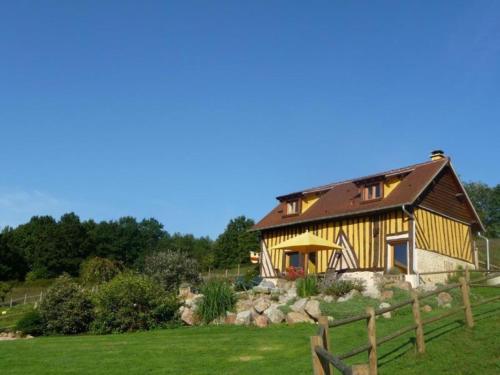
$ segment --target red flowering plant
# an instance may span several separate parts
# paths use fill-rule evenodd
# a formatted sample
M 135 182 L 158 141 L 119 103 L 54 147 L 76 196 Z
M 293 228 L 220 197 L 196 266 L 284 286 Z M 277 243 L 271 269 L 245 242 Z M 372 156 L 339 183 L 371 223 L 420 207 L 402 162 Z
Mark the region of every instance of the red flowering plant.
M 305 276 L 304 274 L 304 270 L 301 268 L 290 266 L 286 268 L 285 278 L 290 281 L 294 281 L 299 278 L 303 278 Z

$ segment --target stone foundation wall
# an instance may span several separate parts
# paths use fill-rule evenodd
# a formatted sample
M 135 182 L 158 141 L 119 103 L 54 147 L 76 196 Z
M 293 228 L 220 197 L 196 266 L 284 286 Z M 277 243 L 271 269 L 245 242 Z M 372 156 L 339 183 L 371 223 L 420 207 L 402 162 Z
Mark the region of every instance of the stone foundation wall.
M 438 253 L 416 248 L 417 256 L 417 268 L 418 272 L 427 272 L 442 271 L 455 270 L 460 266 L 463 268 L 467 267 L 474 270 L 475 266 L 471 263 L 453 258 Z M 441 283 L 447 281 L 447 274 L 438 274 L 436 275 L 424 275 L 420 278 L 426 283 Z

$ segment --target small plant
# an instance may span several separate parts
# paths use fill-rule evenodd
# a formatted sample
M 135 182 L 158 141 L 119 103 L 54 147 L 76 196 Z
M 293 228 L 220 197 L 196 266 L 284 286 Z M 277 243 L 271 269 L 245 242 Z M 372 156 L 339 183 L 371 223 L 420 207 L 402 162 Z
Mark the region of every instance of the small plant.
M 456 272 L 448 274 L 447 279 L 447 283 L 449 284 L 458 283 L 460 278 L 460 277 L 464 276 L 463 272 Z M 457 268 L 457 271 L 463 271 L 463 268 L 460 264 Z
M 296 280 L 296 284 L 297 294 L 301 297 L 307 297 L 315 295 L 318 293 L 318 282 L 316 277 L 312 276 L 309 276 L 304 278 L 300 278 Z
M 352 290 L 356 290 L 361 293 L 364 289 L 364 283 L 360 280 L 337 280 L 329 285 L 324 291 L 325 294 L 330 295 L 337 297 L 340 297 L 347 294 Z
M 207 324 L 224 315 L 227 311 L 231 311 L 234 309 L 236 302 L 236 295 L 230 285 L 226 280 L 213 278 L 200 288 L 203 295 L 201 303 L 199 304 L 197 313 L 203 322 L 207 323 Z
M 303 278 L 304 276 L 304 271 L 302 268 L 298 268 L 291 266 L 286 268 L 285 277 L 286 279 L 290 281 L 294 281 L 300 278 Z
M 236 277 L 234 285 L 236 291 L 246 291 L 251 289 L 255 286 L 259 285 L 263 278 L 259 276 L 258 271 L 257 272 L 253 269 L 249 269 L 245 274 L 246 275 Z
M 63 275 L 57 279 L 53 285 L 48 289 L 40 305 L 40 314 L 45 324 L 47 333 L 64 334 L 76 334 L 88 331 L 90 324 L 93 320 L 94 316 L 93 311 L 93 305 L 87 292 L 85 291 L 67 275 Z
M 31 310 L 24 315 L 15 325 L 15 330 L 23 332 L 25 334 L 29 334 L 34 336 L 38 336 L 43 334 L 45 330 L 45 323 L 43 319 L 38 310 Z
M 392 275 L 401 275 L 401 270 L 399 268 L 395 267 L 391 267 L 387 272 L 387 274 Z

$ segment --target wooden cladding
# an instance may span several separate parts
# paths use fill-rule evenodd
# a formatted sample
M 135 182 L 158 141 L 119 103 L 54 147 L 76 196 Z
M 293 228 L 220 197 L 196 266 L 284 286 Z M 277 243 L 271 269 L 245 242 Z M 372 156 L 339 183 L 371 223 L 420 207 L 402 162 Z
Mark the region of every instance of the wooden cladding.
M 331 221 L 307 225 L 296 225 L 278 229 L 263 231 L 263 239 L 267 248 L 270 249 L 274 246 L 297 235 L 302 234 L 307 230 L 324 239 L 333 243 L 341 243 L 341 235 L 347 242 L 354 256 L 355 268 L 368 270 L 379 269 L 385 267 L 386 247 L 386 236 L 396 234 L 407 233 L 409 229 L 409 219 L 399 210 L 365 217 L 361 217 L 342 220 Z M 316 272 L 321 273 L 326 272 L 334 254 L 334 250 L 323 250 L 316 253 Z M 285 250 L 269 250 L 270 257 L 274 269 L 284 272 L 286 267 Z
M 420 203 L 421 206 L 426 207 L 432 210 L 468 223 L 472 223 L 476 220 L 475 216 L 464 195 L 462 189 L 450 168 L 448 167 L 443 170 L 426 193 L 424 195 Z
M 471 232 L 470 226 L 434 213 L 424 209 L 419 208 L 415 210 L 416 228 L 416 246 L 421 249 L 433 251 L 448 256 L 464 260 L 473 263 Z

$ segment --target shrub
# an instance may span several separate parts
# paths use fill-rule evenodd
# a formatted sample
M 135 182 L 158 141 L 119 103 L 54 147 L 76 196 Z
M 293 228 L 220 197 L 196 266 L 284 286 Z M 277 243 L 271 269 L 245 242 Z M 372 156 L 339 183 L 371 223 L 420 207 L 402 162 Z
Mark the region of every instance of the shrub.
M 94 257 L 85 261 L 81 266 L 80 275 L 80 281 L 86 285 L 95 285 L 110 281 L 112 279 L 124 269 L 121 263 L 105 258 L 98 257 Z
M 7 296 L 10 292 L 12 290 L 13 286 L 11 283 L 5 282 L 0 282 L 0 301 L 3 302 L 4 302 Z
M 89 326 L 93 319 L 93 305 L 87 293 L 67 275 L 63 275 L 57 279 L 53 285 L 48 289 L 40 305 L 40 314 L 45 323 L 47 333 L 68 334 L 75 334 L 88 331 Z
M 459 278 L 463 276 L 465 277 L 463 272 L 456 272 L 448 274 L 447 279 L 447 283 L 450 284 L 457 283 L 459 282 Z M 463 271 L 463 268 L 460 264 L 457 268 L 457 271 Z
M 27 273 L 25 277 L 25 281 L 30 282 L 41 279 L 45 279 L 49 278 L 50 275 L 48 271 L 45 267 L 39 267 Z
M 189 256 L 187 253 L 176 251 L 164 251 L 145 257 L 144 273 L 149 276 L 163 287 L 166 291 L 176 291 L 182 283 L 196 284 L 200 281 L 197 261 Z
M 348 293 L 352 290 L 356 290 L 360 292 L 364 291 L 364 283 L 360 280 L 336 280 L 327 287 L 325 289 L 323 292 L 326 294 L 338 297 L 340 297 Z
M 297 294 L 301 297 L 307 297 L 318 294 L 318 285 L 317 278 L 313 276 L 309 276 L 305 278 L 300 278 L 296 280 L 296 284 Z
M 224 315 L 227 311 L 231 311 L 234 309 L 236 302 L 236 296 L 228 281 L 221 279 L 214 279 L 216 278 L 210 280 L 202 286 L 201 290 L 203 297 L 198 307 L 197 313 L 201 319 L 206 323 L 210 323 L 215 319 Z
M 38 336 L 43 334 L 45 329 L 45 324 L 43 319 L 41 315 L 38 310 L 31 310 L 24 315 L 15 325 L 15 330 L 23 332 L 25 334 L 29 334 L 34 336 Z
M 150 278 L 145 276 L 128 273 L 122 273 L 109 282 L 102 285 L 95 298 L 96 306 L 96 319 L 93 325 L 93 330 L 98 333 L 124 332 L 138 330 L 146 330 L 162 326 L 175 320 L 180 305 L 175 296 L 167 294 L 161 286 Z
M 259 276 L 258 272 L 259 271 L 254 269 L 250 269 L 242 276 L 238 276 L 235 280 L 235 284 L 234 284 L 236 292 L 237 291 L 245 291 L 251 289 L 255 286 L 259 285 L 263 278 Z
M 296 268 L 292 266 L 288 267 L 287 268 L 285 274 L 285 278 L 290 281 L 294 281 L 298 279 L 298 278 L 302 278 L 304 277 L 304 273 L 303 269 L 300 268 Z

